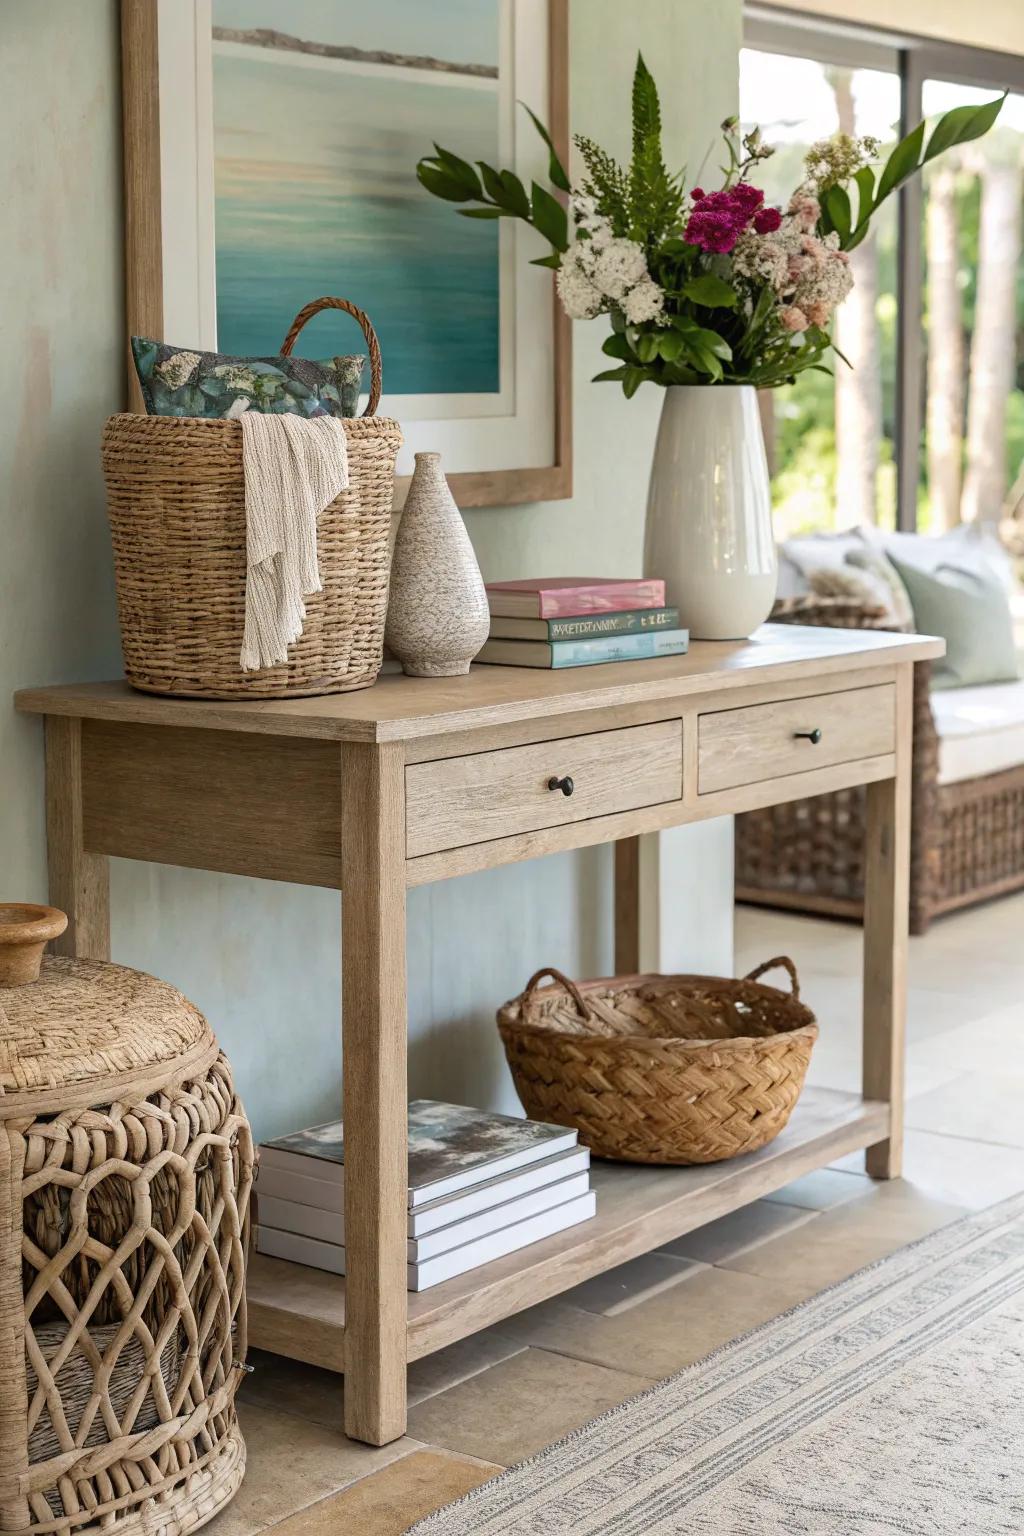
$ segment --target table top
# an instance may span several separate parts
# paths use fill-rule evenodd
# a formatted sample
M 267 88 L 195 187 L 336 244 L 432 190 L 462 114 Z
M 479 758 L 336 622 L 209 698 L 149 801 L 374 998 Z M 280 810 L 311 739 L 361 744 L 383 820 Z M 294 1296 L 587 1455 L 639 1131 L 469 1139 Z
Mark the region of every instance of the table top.
M 168 698 L 135 691 L 124 680 L 23 689 L 15 695 L 16 708 L 24 712 L 160 725 L 361 742 L 402 741 L 502 724 L 665 699 L 680 699 L 747 686 L 930 659 L 943 655 L 944 641 L 932 637 L 877 631 L 768 624 L 747 640 L 732 642 L 694 642 L 685 656 L 556 670 L 480 665 L 462 677 L 425 679 L 385 673 L 367 690 L 302 699 L 227 702 Z

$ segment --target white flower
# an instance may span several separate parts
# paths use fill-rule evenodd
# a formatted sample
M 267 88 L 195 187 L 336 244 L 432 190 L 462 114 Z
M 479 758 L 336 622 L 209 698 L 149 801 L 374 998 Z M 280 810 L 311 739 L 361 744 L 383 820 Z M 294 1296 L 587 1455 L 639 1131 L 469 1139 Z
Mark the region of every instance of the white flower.
M 600 313 L 604 305 L 603 297 L 592 281 L 580 258 L 582 249 L 587 242 L 577 242 L 565 254 L 556 275 L 557 290 L 565 312 L 572 319 L 589 319 Z
M 652 320 L 660 321 L 663 317 L 665 300 L 663 289 L 649 277 L 646 277 L 626 294 L 623 305 L 625 316 L 630 324 L 639 325 Z
M 610 241 L 599 253 L 593 269 L 593 282 L 602 294 L 613 301 L 622 301 L 629 290 L 649 277 L 643 247 L 637 242 L 622 237 Z
M 155 372 L 159 374 L 170 389 L 175 390 L 188 382 L 200 360 L 200 354 L 187 351 L 182 351 L 169 356 L 156 366 Z
M 613 238 L 612 228 L 607 218 L 598 211 L 595 198 L 578 190 L 571 195 L 571 207 L 574 221 L 577 228 L 586 232 L 591 252 L 595 254 L 607 247 Z

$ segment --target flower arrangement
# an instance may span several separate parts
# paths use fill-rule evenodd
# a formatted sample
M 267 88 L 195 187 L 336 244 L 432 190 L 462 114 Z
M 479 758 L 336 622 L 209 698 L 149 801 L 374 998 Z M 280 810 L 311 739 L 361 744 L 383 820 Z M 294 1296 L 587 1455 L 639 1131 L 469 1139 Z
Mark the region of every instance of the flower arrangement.
M 552 249 L 534 263 L 554 268 L 561 305 L 574 320 L 608 314 L 612 331 L 602 347 L 614 364 L 595 378 L 619 382 L 628 398 L 647 380 L 659 384 L 749 384 L 761 389 L 787 384 L 809 367 L 828 370 L 823 360 L 833 345 L 829 321 L 854 284 L 848 253 L 864 239 L 875 211 L 900 185 L 943 151 L 982 136 L 996 120 L 1004 98 L 951 110 L 938 119 L 929 137 L 923 122 L 899 142 L 877 170 L 878 140 L 841 133 L 812 145 L 804 161 L 804 177 L 784 208 L 771 207 L 749 176 L 772 152 L 757 128 L 742 135 L 734 117 L 722 124 L 727 157 L 721 187 L 685 189 L 684 174 L 668 172 L 663 159 L 660 105 L 656 84 L 639 54 L 632 89 L 632 159 L 623 167 L 588 136 L 574 136 L 585 174 L 573 187 L 546 128 L 532 112 L 531 119 L 549 149 L 549 180 L 569 201 L 534 182 L 529 193 L 514 172 L 467 161 L 440 147 L 417 164 L 418 179 L 430 193 L 461 206 L 463 216 L 482 219 L 519 218 L 538 231 Z

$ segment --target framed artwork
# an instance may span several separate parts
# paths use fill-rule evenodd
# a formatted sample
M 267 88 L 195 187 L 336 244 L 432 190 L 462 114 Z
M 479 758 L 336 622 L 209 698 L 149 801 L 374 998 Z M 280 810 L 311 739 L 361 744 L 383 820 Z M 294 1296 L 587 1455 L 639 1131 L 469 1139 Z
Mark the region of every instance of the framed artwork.
M 561 153 L 567 149 L 567 0 L 311 0 L 121 0 L 125 145 L 127 321 L 130 333 L 202 350 L 261 356 L 277 353 L 294 314 L 309 300 L 325 294 L 345 296 L 367 312 L 377 330 L 385 363 L 381 413 L 399 418 L 407 440 L 399 461 L 400 499 L 417 449 L 439 450 L 460 506 L 495 506 L 571 495 L 571 369 L 569 324 L 555 301 L 551 271 L 530 265 L 535 235 L 515 220 L 466 219 L 419 187 L 415 163 L 438 142 L 467 158 L 513 166 L 524 182 L 546 181 L 546 152 L 518 101 L 547 121 Z M 303 334 L 300 351 L 314 359 L 359 349 L 336 316 L 319 316 Z

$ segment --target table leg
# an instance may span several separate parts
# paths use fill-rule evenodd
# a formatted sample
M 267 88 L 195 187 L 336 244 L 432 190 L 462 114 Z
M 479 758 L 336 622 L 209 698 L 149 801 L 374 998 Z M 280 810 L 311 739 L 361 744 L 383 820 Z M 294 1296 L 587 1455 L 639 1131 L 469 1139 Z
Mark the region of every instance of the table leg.
M 68 926 L 62 937 L 52 943 L 54 951 L 67 955 L 106 960 L 110 958 L 109 858 L 85 851 L 83 837 L 82 720 L 70 717 L 46 716 L 45 725 L 47 843 L 50 903 L 68 914 Z
M 344 744 L 342 762 L 342 957 L 346 1287 L 345 1352 L 345 1429 L 351 1437 L 380 1446 L 404 1434 L 406 1417 L 407 1299 L 406 1275 L 407 1141 L 407 1047 L 404 756 L 401 745 Z
M 639 901 L 639 880 L 640 838 L 636 836 L 617 840 L 614 847 L 614 962 L 616 975 L 636 974 L 640 970 Z
M 902 1170 L 911 795 L 912 668 L 904 664 L 897 672 L 896 699 L 897 736 L 895 777 L 867 786 L 864 934 L 863 1012 L 863 1091 L 866 1098 L 889 1102 L 891 1115 L 889 1138 L 867 1149 L 866 1166 L 871 1176 L 882 1179 L 898 1177 Z

